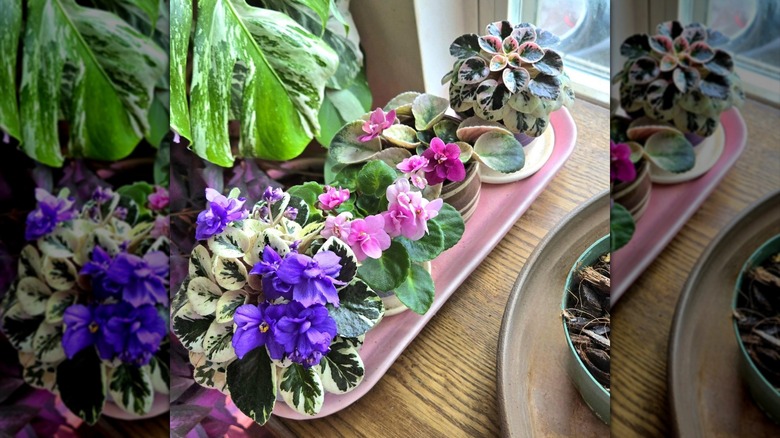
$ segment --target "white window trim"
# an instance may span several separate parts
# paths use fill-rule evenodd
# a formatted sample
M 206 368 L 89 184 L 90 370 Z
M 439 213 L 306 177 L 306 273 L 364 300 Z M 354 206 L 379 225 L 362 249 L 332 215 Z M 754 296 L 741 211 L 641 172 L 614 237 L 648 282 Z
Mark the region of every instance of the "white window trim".
M 524 11 L 523 16 L 532 14 L 535 1 L 522 0 L 518 3 L 505 0 L 414 0 L 414 5 L 419 47 L 422 60 L 423 77 L 426 93 L 448 97 L 448 85 L 441 85 L 441 79 L 451 68 L 454 61 L 449 53 L 449 46 L 454 39 L 465 33 L 481 33 L 487 23 L 517 16 L 519 11 Z M 576 97 L 605 106 L 609 106 L 610 87 L 609 78 L 602 78 L 582 69 L 577 69 L 573 64 L 566 64 L 566 71 L 570 78 Z

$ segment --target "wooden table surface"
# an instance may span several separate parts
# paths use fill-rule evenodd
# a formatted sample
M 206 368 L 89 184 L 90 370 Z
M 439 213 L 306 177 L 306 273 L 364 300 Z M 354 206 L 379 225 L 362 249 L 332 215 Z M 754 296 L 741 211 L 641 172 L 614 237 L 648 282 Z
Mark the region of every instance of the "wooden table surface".
M 706 247 L 723 228 L 744 209 L 765 195 L 780 188 L 780 110 L 749 100 L 740 110 L 747 126 L 748 136 L 746 150 L 715 190 L 658 257 L 618 302 L 612 313 L 612 436 L 669 436 L 672 431 L 667 385 L 667 353 L 670 330 L 677 301 L 691 270 Z
M 578 130 L 577 145 L 571 157 L 543 192 L 486 259 L 458 289 L 396 361 L 375 387 L 351 406 L 330 416 L 315 420 L 297 421 L 278 418 L 278 422 L 299 436 L 436 437 L 468 437 L 495 436 L 499 434 L 499 414 L 496 396 L 496 358 L 500 326 L 509 293 L 522 266 L 541 239 L 570 211 L 593 196 L 609 187 L 608 109 L 578 100 L 572 111 Z

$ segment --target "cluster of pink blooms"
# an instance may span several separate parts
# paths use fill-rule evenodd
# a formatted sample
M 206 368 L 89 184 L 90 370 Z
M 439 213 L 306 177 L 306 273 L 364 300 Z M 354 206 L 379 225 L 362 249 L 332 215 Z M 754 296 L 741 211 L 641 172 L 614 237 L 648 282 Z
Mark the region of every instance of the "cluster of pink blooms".
M 408 180 L 400 177 L 395 183 L 387 188 L 386 195 L 389 203 L 387 211 L 355 220 L 350 212 L 343 212 L 335 216 L 328 216 L 321 234 L 326 238 L 335 237 L 349 244 L 359 262 L 369 258 L 378 259 L 390 247 L 392 238 L 402 236 L 411 240 L 417 240 L 423 237 L 428 231 L 427 221 L 437 216 L 443 204 L 442 198 L 431 201 L 424 198 L 421 192 L 412 190 Z M 327 211 L 335 208 L 349 198 L 349 191 L 345 189 L 336 189 L 326 186 L 326 192 L 319 197 L 321 207 L 328 206 Z

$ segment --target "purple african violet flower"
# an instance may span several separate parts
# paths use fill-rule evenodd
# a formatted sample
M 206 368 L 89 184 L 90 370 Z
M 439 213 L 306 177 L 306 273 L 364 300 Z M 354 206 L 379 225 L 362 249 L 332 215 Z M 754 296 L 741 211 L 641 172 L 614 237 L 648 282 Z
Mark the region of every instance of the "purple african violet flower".
M 275 188 L 268 186 L 265 190 L 263 194 L 263 199 L 269 204 L 273 204 L 283 199 L 284 193 L 281 188 Z
M 284 216 L 284 217 L 290 220 L 294 221 L 297 217 L 298 213 L 298 209 L 294 207 L 289 206 L 285 209 Z
M 127 208 L 121 206 L 117 206 L 119 207 L 116 207 L 113 213 L 113 216 L 120 220 L 125 220 L 127 217 L 128 212 Z
M 416 155 L 405 159 L 400 163 L 396 167 L 403 172 L 405 177 L 410 178 L 412 183 L 413 184 L 420 189 L 424 189 L 428 183 L 425 177 L 425 169 L 429 163 L 428 159 L 422 156 Z
M 432 185 L 438 184 L 447 180 L 455 182 L 464 180 L 466 174 L 464 164 L 459 160 L 460 153 L 460 149 L 456 144 L 452 143 L 445 144 L 440 138 L 435 137 L 431 140 L 430 147 L 423 152 L 422 156 L 428 160 L 429 162 L 424 169 L 427 182 Z
M 350 234 L 351 222 L 352 215 L 348 212 L 343 212 L 336 216 L 327 216 L 324 227 L 320 234 L 326 238 L 335 237 L 345 242 L 347 242 L 348 235 Z
M 610 140 L 610 174 L 612 182 L 616 181 L 629 182 L 633 181 L 636 177 L 636 170 L 634 165 L 630 158 L 631 154 L 631 149 L 629 145 L 621 143 L 617 145 L 614 141 Z
M 248 304 L 242 305 L 237 308 L 234 315 L 234 320 L 236 327 L 232 340 L 232 344 L 239 359 L 243 358 L 247 353 L 260 346 L 266 346 L 270 357 L 275 360 L 282 360 L 284 356 L 284 348 L 274 339 L 273 332 L 276 322 L 285 314 L 286 304 L 280 304 L 276 305 L 265 302 L 258 305 Z
M 97 187 L 94 191 L 92 195 L 92 200 L 98 204 L 102 204 L 111 201 L 113 198 L 114 194 L 113 190 L 109 187 Z
M 266 245 L 263 251 L 263 260 L 255 264 L 249 273 L 263 276 L 262 281 L 263 292 L 266 299 L 272 301 L 282 298 L 286 300 L 293 300 L 292 285 L 283 281 L 278 277 L 277 272 L 282 262 L 282 258 L 270 245 Z
M 108 278 L 107 274 L 113 260 L 111 256 L 100 246 L 95 246 L 92 253 L 90 262 L 85 263 L 80 272 L 81 275 L 87 275 L 91 277 L 92 290 L 98 300 L 103 300 L 113 297 L 118 298 L 122 289 L 122 285 Z
M 295 253 L 290 253 L 282 260 L 276 273 L 281 281 L 292 285 L 293 300 L 297 301 L 306 306 L 330 303 L 338 308 L 339 298 L 335 285 L 345 284 L 336 279 L 341 270 L 340 257 L 331 251 L 319 251 L 313 258 L 306 255 Z
M 325 186 L 325 193 L 319 195 L 318 198 L 320 205 L 320 209 L 327 211 L 335 209 L 350 198 L 350 191 L 347 189 L 337 188 L 329 186 Z
M 158 351 L 160 344 L 167 332 L 166 323 L 153 305 L 148 304 L 136 307 L 124 302 L 102 306 L 109 308 L 111 315 L 104 324 L 103 336 L 106 342 L 112 344 L 119 359 L 124 362 L 142 366 L 148 364 L 153 355 Z
M 354 253 L 358 261 L 363 261 L 368 257 L 376 259 L 380 258 L 383 251 L 389 248 L 391 243 L 391 238 L 384 229 L 386 223 L 382 215 L 373 215 L 365 218 L 353 220 L 350 224 L 350 230 L 347 241 Z
M 160 186 L 156 186 L 155 191 L 148 196 L 149 208 L 155 211 L 159 211 L 165 209 L 169 204 L 170 199 L 168 190 Z
M 249 213 L 243 208 L 246 198 L 233 198 L 229 199 L 213 189 L 207 187 L 206 192 L 206 197 L 209 202 L 208 209 L 201 212 L 197 218 L 196 239 L 201 240 L 205 240 L 224 231 L 225 228 L 230 222 L 243 219 L 247 217 Z
M 437 216 L 443 204 L 443 200 L 439 198 L 433 201 L 426 200 L 420 192 L 412 191 L 407 179 L 400 178 L 392 185 L 387 188 L 386 195 L 389 202 L 387 211 L 381 214 L 384 218 L 384 229 L 390 237 L 402 236 L 412 240 L 417 240 L 423 237 L 428 230 L 427 221 Z
M 376 108 L 370 115 L 369 120 L 365 121 L 361 129 L 367 134 L 358 137 L 361 142 L 367 142 L 379 136 L 383 131 L 394 123 L 396 116 L 395 110 L 386 113 L 380 108 Z
M 106 337 L 106 323 L 113 315 L 114 305 L 87 306 L 79 304 L 68 306 L 63 315 L 64 331 L 62 341 L 62 346 L 67 357 L 71 359 L 79 352 L 85 348 L 92 346 L 96 346 L 100 357 L 105 360 L 110 360 L 114 358 L 116 351 L 115 347 Z
M 66 199 L 56 197 L 41 188 L 35 189 L 35 196 L 38 202 L 37 208 L 28 214 L 26 222 L 25 238 L 29 241 L 36 240 L 43 236 L 52 232 L 56 227 L 58 223 L 73 219 L 76 215 L 74 208 L 74 201 L 72 198 Z
M 170 235 L 170 216 L 156 216 L 152 229 L 149 234 L 155 239 L 161 237 Z
M 143 258 L 131 254 L 121 253 L 117 255 L 108 270 L 106 278 L 122 286 L 123 292 L 122 296 L 125 301 L 135 306 L 160 303 L 166 306 L 168 302 L 167 285 L 167 277 L 169 273 L 169 258 L 165 253 L 158 251 L 148 252 Z
M 273 333 L 276 341 L 283 346 L 286 354 L 293 362 L 301 364 L 306 368 L 319 364 L 322 357 L 330 351 L 330 345 L 337 332 L 337 327 L 335 322 L 330 316 L 327 309 L 323 305 L 317 304 L 306 307 L 300 302 L 294 301 L 286 305 L 286 313 L 275 324 Z

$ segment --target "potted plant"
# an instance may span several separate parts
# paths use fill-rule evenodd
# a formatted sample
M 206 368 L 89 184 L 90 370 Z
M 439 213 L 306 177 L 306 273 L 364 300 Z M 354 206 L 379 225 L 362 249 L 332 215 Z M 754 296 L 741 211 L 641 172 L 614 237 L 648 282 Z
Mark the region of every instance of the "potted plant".
M 598 417 L 608 425 L 610 421 L 610 353 L 611 349 L 610 336 L 610 244 L 608 236 L 604 236 L 589 247 L 577 260 L 568 275 L 562 301 L 562 313 L 563 327 L 569 351 L 567 369 L 583 399 Z
M 621 105 L 632 119 L 645 116 L 657 122 L 672 124 L 695 145 L 713 134 L 718 127 L 720 114 L 733 106 L 740 106 L 744 99 L 741 82 L 734 69 L 734 63 L 729 52 L 716 48 L 729 42 L 723 34 L 695 22 L 685 26 L 677 21 L 669 21 L 658 24 L 656 35 L 636 34 L 629 37 L 621 44 L 620 53 L 627 58 L 622 69 L 613 77 L 613 83 L 619 83 Z
M 226 197 L 212 189 L 206 189 L 207 209 L 198 214 L 196 236 L 202 243 L 193 249 L 189 262 L 189 273 L 176 295 L 171 309 L 173 329 L 183 346 L 189 350 L 196 383 L 229 393 L 237 408 L 259 423 L 266 423 L 278 398 L 300 413 L 314 415 L 322 408 L 325 392 L 344 393 L 353 390 L 363 379 L 364 371 L 359 352 L 365 334 L 385 316 L 385 306 L 376 291 L 391 291 L 414 312 L 425 313 L 432 303 L 435 289 L 430 274 L 419 264 L 432 259 L 459 240 L 464 228 L 459 214 L 440 199 L 428 201 L 417 188 L 382 161 L 373 161 L 364 166 L 351 181 L 353 189 L 307 183 L 285 190 L 268 188 L 251 208 L 236 188 Z
M 427 193 L 441 197 L 454 206 L 467 221 L 476 209 L 480 188 L 479 167 L 484 166 L 499 172 L 509 173 L 521 170 L 525 162 L 525 156 L 522 148 L 512 134 L 500 125 L 483 121 L 473 117 L 462 121 L 446 114 L 449 104 L 446 99 L 428 94 L 406 92 L 390 100 L 384 109 L 378 108 L 363 118 L 345 125 L 334 137 L 329 147 L 329 156 L 326 166 L 326 183 L 348 178 L 370 160 L 380 160 L 410 176 L 412 184 L 420 188 L 431 186 Z
M 66 188 L 57 197 L 40 188 L 36 190 L 37 208 L 28 214 L 25 235 L 28 244 L 22 249 L 18 266 L 18 276 L 2 301 L 2 330 L 19 354 L 25 381 L 36 388 L 42 388 L 57 394 L 68 409 L 89 424 L 94 424 L 102 413 L 127 418 L 143 418 L 167 411 L 168 375 L 168 250 L 167 223 L 168 193 L 164 188 L 140 182 L 116 190 L 106 187 L 96 188 L 91 200 L 78 207 Z
M 780 234 L 765 242 L 744 264 L 737 280 L 732 306 L 733 312 L 733 324 L 739 347 L 739 367 L 740 373 L 757 405 L 771 418 L 776 422 L 780 421 L 780 359 L 777 354 L 778 328 L 780 324 Z

